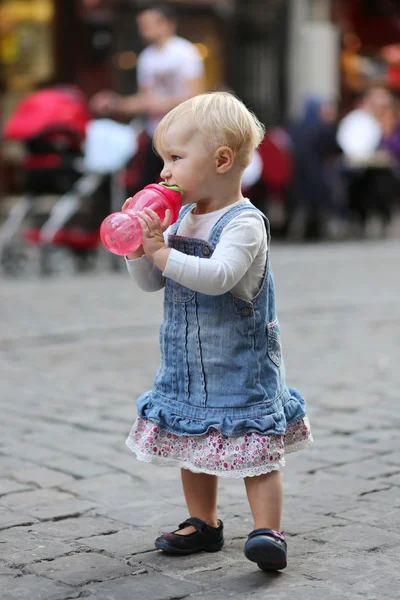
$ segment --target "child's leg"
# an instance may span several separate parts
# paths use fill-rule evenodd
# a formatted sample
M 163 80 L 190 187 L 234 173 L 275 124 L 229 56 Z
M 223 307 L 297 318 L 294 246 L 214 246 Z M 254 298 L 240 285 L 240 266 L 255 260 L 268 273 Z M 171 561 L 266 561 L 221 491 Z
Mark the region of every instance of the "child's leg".
M 267 571 L 277 571 L 285 568 L 287 564 L 287 547 L 284 535 L 280 532 L 283 500 L 283 494 L 281 478 L 279 470 L 256 477 L 245 478 L 246 489 L 254 520 L 254 529 L 249 535 L 244 548 L 245 556 L 251 561 L 256 563 L 260 569 Z
M 266 528 L 274 530 L 280 530 L 283 504 L 283 490 L 280 471 L 274 471 L 270 473 L 254 477 L 245 478 L 245 483 L 247 495 L 254 519 L 254 529 Z
M 217 506 L 217 499 L 218 479 L 216 476 L 199 473 L 194 473 L 188 470 L 182 469 L 181 474 L 183 489 L 188 510 L 191 517 L 196 517 L 203 520 L 209 525 L 213 527 L 218 527 Z M 195 531 L 193 527 L 188 527 L 179 531 L 179 534 L 189 534 Z

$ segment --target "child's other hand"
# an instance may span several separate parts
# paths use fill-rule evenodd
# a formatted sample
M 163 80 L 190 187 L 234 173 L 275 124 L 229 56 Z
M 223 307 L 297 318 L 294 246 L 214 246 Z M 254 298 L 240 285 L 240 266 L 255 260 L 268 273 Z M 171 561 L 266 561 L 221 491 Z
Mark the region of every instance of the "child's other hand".
M 130 202 L 131 202 L 132 198 L 133 197 L 128 197 L 130 198 L 127 198 L 121 208 L 121 211 L 124 211 L 127 207 Z
M 170 251 L 165 243 L 163 232 L 169 227 L 171 220 L 171 212 L 167 209 L 164 221 L 163 220 L 162 224 L 157 214 L 152 210 L 146 207 L 144 210 L 137 213 L 138 218 L 142 231 L 142 243 L 145 254 L 162 270 L 164 270 Z

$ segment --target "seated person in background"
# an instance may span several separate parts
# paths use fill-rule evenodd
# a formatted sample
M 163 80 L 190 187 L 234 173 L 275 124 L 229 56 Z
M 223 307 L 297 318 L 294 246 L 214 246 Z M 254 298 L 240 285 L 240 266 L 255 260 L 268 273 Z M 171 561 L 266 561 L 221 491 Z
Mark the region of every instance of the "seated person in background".
M 382 114 L 393 101 L 391 93 L 385 88 L 381 86 L 374 86 L 368 90 L 361 101 L 360 106 L 354 109 L 343 118 L 339 124 L 337 135 L 337 141 L 345 156 L 352 162 L 362 162 L 370 158 L 378 148 L 382 135 L 382 129 L 380 119 Z
M 393 101 L 382 113 L 380 121 L 382 133 L 383 134 L 380 142 L 379 149 L 385 150 L 389 152 L 394 160 L 398 169 L 400 169 L 400 124 L 399 105 L 398 101 Z

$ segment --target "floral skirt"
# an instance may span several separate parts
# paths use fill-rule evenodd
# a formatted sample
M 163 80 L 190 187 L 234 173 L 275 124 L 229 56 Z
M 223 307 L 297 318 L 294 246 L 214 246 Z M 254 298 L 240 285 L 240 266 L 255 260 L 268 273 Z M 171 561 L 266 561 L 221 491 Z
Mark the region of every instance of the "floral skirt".
M 165 431 L 150 421 L 138 417 L 125 444 L 131 449 L 141 461 L 172 465 L 195 472 L 203 473 L 222 477 L 239 478 L 259 475 L 278 470 L 285 465 L 285 454 L 306 448 L 313 441 L 309 421 L 306 415 L 303 419 L 290 425 L 284 435 L 264 435 L 257 433 L 251 433 L 236 437 L 227 436 L 214 429 L 202 436 L 178 436 Z

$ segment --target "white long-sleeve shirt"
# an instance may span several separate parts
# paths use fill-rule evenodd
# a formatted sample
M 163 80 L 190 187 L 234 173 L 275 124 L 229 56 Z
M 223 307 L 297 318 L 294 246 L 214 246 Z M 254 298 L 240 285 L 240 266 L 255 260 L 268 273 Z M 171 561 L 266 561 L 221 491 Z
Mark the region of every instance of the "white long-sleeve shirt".
M 261 215 L 255 212 L 245 211 L 232 219 L 222 232 L 218 243 L 211 258 L 200 258 L 187 255 L 174 249 L 171 251 L 163 273 L 146 255 L 138 259 L 126 260 L 129 273 L 140 288 L 149 292 L 156 291 L 165 286 L 165 278 L 169 278 L 190 289 L 209 295 L 220 295 L 230 291 L 237 297 L 249 301 L 257 294 L 264 274 L 267 250 L 267 235 L 264 221 Z M 216 222 L 239 202 L 210 213 L 197 215 L 190 212 L 185 215 L 177 231 L 179 236 L 208 240 L 212 229 Z M 164 234 L 167 246 L 170 228 Z

